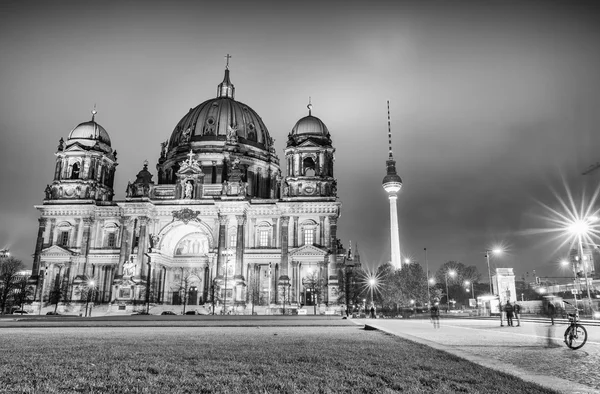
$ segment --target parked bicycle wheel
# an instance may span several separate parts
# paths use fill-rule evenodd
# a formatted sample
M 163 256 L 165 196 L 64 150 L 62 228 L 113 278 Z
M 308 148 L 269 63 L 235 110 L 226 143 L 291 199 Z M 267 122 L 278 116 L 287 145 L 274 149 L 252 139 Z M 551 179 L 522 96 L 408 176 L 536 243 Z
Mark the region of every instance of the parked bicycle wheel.
M 578 324 L 570 326 L 566 329 L 564 335 L 564 341 L 568 347 L 574 350 L 581 348 L 585 344 L 587 340 L 587 331 L 584 326 Z

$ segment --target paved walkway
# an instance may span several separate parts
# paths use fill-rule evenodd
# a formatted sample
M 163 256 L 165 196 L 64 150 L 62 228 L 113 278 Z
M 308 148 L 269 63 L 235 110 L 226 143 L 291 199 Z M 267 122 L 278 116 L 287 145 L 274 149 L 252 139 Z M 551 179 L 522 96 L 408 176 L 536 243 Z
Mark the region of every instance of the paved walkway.
M 544 323 L 523 323 L 521 327 L 499 327 L 499 322 L 487 320 L 441 319 L 440 329 L 434 329 L 429 320 L 397 319 L 353 319 L 354 324 L 371 326 L 385 332 L 439 349 L 492 369 L 515 375 L 524 380 L 564 393 L 600 393 L 600 327 L 586 326 L 588 333 L 588 341 L 582 349 L 574 350 L 567 348 L 563 341 L 563 335 L 567 325 L 559 324 L 554 326 Z

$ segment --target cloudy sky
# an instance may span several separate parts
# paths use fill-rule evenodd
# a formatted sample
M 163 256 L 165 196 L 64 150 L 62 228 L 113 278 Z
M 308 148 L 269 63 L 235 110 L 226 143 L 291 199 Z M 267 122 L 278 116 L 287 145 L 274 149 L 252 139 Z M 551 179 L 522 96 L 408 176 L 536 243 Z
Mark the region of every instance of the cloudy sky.
M 120 157 L 115 183 L 117 199 L 123 199 L 127 181 L 134 178 L 145 159 L 157 163 L 160 145 L 190 108 L 216 95 L 216 85 L 222 80 L 225 54 L 231 53 L 231 79 L 236 87 L 236 98 L 259 112 L 274 139 L 281 160 L 287 135 L 297 120 L 307 114 L 308 96 L 312 96 L 313 114 L 326 122 L 337 150 L 335 168 L 343 207 L 338 232 L 345 246 L 358 243 L 363 263 L 372 268 L 389 259 L 389 206 L 381 185 L 387 153 L 387 99 L 391 104 L 394 155 L 404 184 L 398 203 L 402 253 L 424 263 L 423 248 L 427 247 L 430 269 L 436 269 L 446 260 L 459 260 L 487 274 L 484 250 L 501 242 L 508 253 L 492 260 L 492 266 L 514 267 L 518 277 L 535 269 L 540 275 L 565 276 L 556 263 L 568 250 L 531 229 L 553 227 L 540 203 L 559 209 L 558 197 L 566 198 L 565 182 L 578 203 L 584 194 L 589 198 L 600 179 L 600 169 L 584 177 L 580 173 L 600 159 L 600 11 L 592 2 L 513 2 L 419 1 L 269 2 L 259 1 L 197 2 L 73 1 L 49 2 L 3 1 L 0 7 L 0 243 L 31 267 L 37 229 L 37 205 L 42 202 L 45 185 L 51 182 L 57 145 L 77 124 L 89 120 L 92 107 L 97 104 L 97 121 L 106 128 Z

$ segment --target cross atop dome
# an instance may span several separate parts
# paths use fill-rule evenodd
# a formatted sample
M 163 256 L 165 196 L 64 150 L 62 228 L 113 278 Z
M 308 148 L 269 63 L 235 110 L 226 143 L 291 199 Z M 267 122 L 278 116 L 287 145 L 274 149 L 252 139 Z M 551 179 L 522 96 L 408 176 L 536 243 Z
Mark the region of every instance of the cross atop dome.
M 232 56 L 228 54 L 225 56 L 226 60 L 226 65 L 224 78 L 222 82 L 218 85 L 217 94 L 217 98 L 224 98 L 222 97 L 234 99 L 234 94 L 235 90 L 234 86 L 231 82 L 229 76 L 229 61 Z

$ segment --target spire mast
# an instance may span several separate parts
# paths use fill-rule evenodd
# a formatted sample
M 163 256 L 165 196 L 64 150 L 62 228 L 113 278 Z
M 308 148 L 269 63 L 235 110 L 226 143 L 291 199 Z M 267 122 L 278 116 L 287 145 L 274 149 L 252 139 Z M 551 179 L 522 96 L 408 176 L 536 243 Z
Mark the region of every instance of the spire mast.
M 388 129 L 389 149 L 389 159 L 393 159 L 392 144 L 392 143 L 391 122 L 389 100 L 387 102 L 387 109 Z

